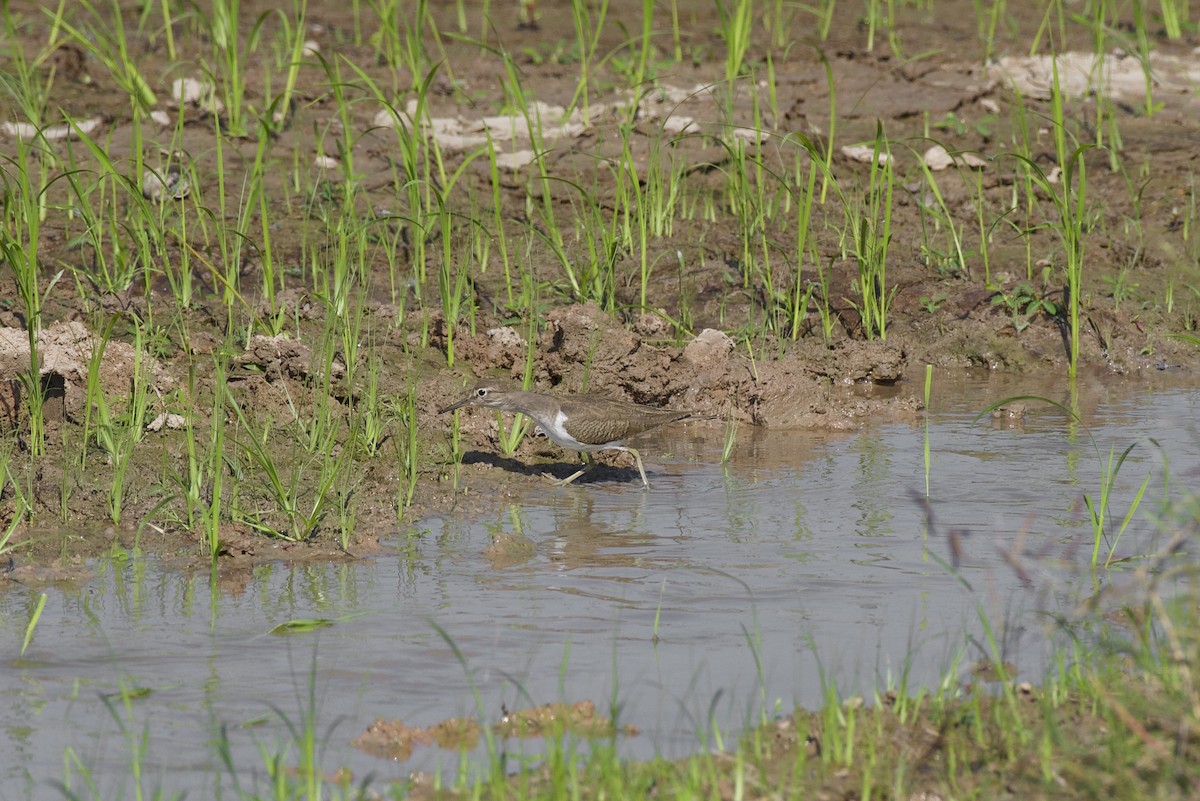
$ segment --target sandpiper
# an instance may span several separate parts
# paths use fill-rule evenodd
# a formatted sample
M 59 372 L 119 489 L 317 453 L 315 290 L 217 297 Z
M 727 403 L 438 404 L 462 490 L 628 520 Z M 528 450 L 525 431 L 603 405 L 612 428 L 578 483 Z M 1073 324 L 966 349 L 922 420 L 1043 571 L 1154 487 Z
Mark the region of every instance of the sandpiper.
M 523 413 L 537 423 L 547 437 L 561 446 L 584 454 L 589 464 L 567 478 L 556 482 L 560 486 L 568 485 L 595 466 L 589 453 L 602 450 L 622 450 L 633 455 L 644 486 L 649 486 L 638 450 L 623 444 L 629 439 L 663 425 L 694 416 L 693 412 L 656 408 L 594 395 L 579 395 L 563 398 L 517 389 L 500 383 L 484 381 L 476 385 L 465 398 L 440 410 L 440 414 L 466 406 L 481 406 L 514 413 Z

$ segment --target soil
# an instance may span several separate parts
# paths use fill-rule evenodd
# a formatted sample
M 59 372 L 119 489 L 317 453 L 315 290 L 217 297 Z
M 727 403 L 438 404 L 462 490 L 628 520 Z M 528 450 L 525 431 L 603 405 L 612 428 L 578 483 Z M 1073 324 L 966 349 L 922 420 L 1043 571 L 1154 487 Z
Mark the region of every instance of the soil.
M 134 59 L 168 125 L 147 123 L 144 155 L 166 180 L 156 189 L 188 196 L 151 207 L 207 209 L 209 225 L 241 226 L 248 247 L 240 268 L 239 300 L 224 304 L 214 232 L 196 224 L 191 262 L 197 289 L 185 308 L 175 298 L 165 267 L 136 272 L 128 286 L 107 287 L 95 276 L 114 256 L 92 242 L 71 206 L 68 155 L 83 165 L 82 184 L 115 192 L 80 142 L 62 139 L 47 145 L 64 161 L 52 163 L 46 220 L 40 229 L 41 289 L 45 294 L 41 362 L 47 396 L 50 455 L 30 459 L 20 373 L 29 363 L 23 308 L 12 282 L 0 284 L 0 413 L 11 476 L 0 499 L 2 524 L 19 514 L 21 498 L 33 504 L 32 524 L 21 523 L 8 543 L 20 565 L 60 564 L 119 548 L 149 548 L 181 560 L 207 558 L 177 496 L 189 436 L 203 446 L 210 435 L 213 411 L 225 416 L 227 491 L 238 481 L 242 509 L 259 508 L 262 517 L 227 521 L 220 558 L 235 576 L 239 565 L 261 560 L 344 557 L 369 551 L 429 513 L 473 514 L 520 493 L 574 458 L 548 443 L 528 437 L 511 459 L 497 454 L 497 425 L 492 413 L 466 411 L 461 418 L 465 452 L 460 468 L 451 455 L 450 419 L 438 411 L 481 375 L 522 378 L 534 331 L 532 381 L 543 392 L 587 391 L 719 417 L 688 423 L 722 436 L 725 418 L 768 427 L 819 427 L 852 430 L 876 420 L 917 420 L 925 367 L 1057 375 L 1067 369 L 1062 243 L 1052 226 L 1053 205 L 1044 191 L 1031 215 L 1013 152 L 1026 118 L 1033 162 L 1053 173 L 1054 140 L 1044 61 L 1026 58 L 1045 11 L 1035 4 L 1009 4 L 989 62 L 968 0 L 898 5 L 889 43 L 887 28 L 867 47 L 867 25 L 841 3 L 826 41 L 816 41 L 809 12 L 791 9 L 784 47 L 756 20 L 745 60 L 754 77 L 740 77 L 731 96 L 716 3 L 679 3 L 679 62 L 664 10 L 634 116 L 625 68 L 635 56 L 642 2 L 612 0 L 592 68 L 588 117 L 566 115 L 580 76 L 569 3 L 531 5 L 535 18 L 492 4 L 492 27 L 480 26 L 480 3 L 464 2 L 469 30 L 458 36 L 457 4 L 431 4 L 429 124 L 418 132 L 441 142 L 446 176 L 461 170 L 447 203 L 464 219 L 491 225 L 491 168 L 477 156 L 483 119 L 507 113 L 500 47 L 512 53 L 526 101 L 542 101 L 551 208 L 564 227 L 566 256 L 575 265 L 588 265 L 588 248 L 570 226 L 594 209 L 608 226 L 615 212 L 619 125 L 633 116 L 629 142 L 645 188 L 652 157 L 668 149 L 687 197 L 701 199 L 663 235 L 649 238 L 646 302 L 641 302 L 640 251 L 616 248 L 614 283 L 581 302 L 544 233 L 542 183 L 521 132 L 503 142 L 499 213 L 519 268 L 534 275 L 539 313 L 533 321 L 508 302 L 504 266 L 495 247 L 484 257 L 462 249 L 454 231 L 456 269 L 468 271 L 475 301 L 454 328 L 454 367 L 447 367 L 450 330 L 436 289 L 442 243 L 436 230 L 428 234 L 430 278 L 420 299 L 388 272 L 391 249 L 406 277 L 412 266 L 414 229 L 407 221 L 395 119 L 354 75 L 396 88 L 395 109 L 414 100 L 413 76 L 382 65 L 367 20 L 357 41 L 350 4 L 310 0 L 306 20 L 311 41 L 289 122 L 262 142 L 271 248 L 280 279 L 276 297 L 263 296 L 263 227 L 255 214 L 217 210 L 219 124 L 203 91 L 195 104 L 170 100 L 176 78 L 204 80 L 213 45 L 183 20 L 174 27 L 178 54 L 173 61 L 159 22 L 127 24 Z M 1164 375 L 1195 375 L 1200 349 L 1169 334 L 1194 331 L 1200 319 L 1195 170 L 1200 159 L 1195 35 L 1173 42 L 1151 24 L 1155 103 L 1147 115 L 1139 60 L 1116 53 L 1108 64 L 1109 81 L 1095 92 L 1066 70 L 1068 129 L 1107 146 L 1086 151 L 1085 275 L 1079 382 L 1157 381 Z M 808 162 L 796 159 L 796 135 L 808 136 L 822 151 L 830 140 L 830 106 L 836 100 L 833 175 L 851 196 L 871 180 L 865 157 L 841 148 L 865 143 L 868 163 L 878 125 L 891 143 L 896 175 L 886 285 L 894 290 L 885 338 L 869 336 L 859 315 L 856 261 L 843 250 L 844 207 L 830 198 L 811 227 L 817 256 L 797 259 L 794 209 L 764 210 L 776 286 L 744 270 L 743 221 L 722 199 L 740 150 L 760 142 L 765 188 L 802 187 Z M 324 413 L 347 421 L 367 400 L 367 352 L 379 363 L 379 397 L 402 399 L 415 384 L 420 473 L 412 505 L 398 515 L 403 422 L 392 418 L 378 454 L 354 454 L 354 487 L 336 489 L 353 510 L 354 529 L 347 548 L 330 513 L 301 542 L 287 542 L 262 532 L 282 526 L 254 466 L 231 404 L 216 402 L 215 360 L 225 360 L 231 394 L 280 464 L 307 465 L 316 453 L 343 447 L 303 445 L 302 423 Z M 46 108 L 96 122 L 94 139 L 132 176 L 130 99 L 100 57 L 62 37 L 50 48 L 52 18 L 34 3 L 11 2 L 24 51 L 50 85 Z M 370 334 L 356 355 L 340 347 L 332 359 L 319 356 L 333 314 L 308 265 L 335 245 L 319 235 L 345 195 L 343 160 L 352 152 L 360 212 L 387 232 L 367 268 L 361 332 Z M 126 402 L 139 358 L 150 367 L 150 425 L 129 462 L 119 526 L 108 506 L 116 468 L 91 437 L 83 442 L 91 355 L 102 350 L 101 383 L 116 410 Z M 262 18 L 254 56 L 247 59 L 248 104 L 267 107 L 261 87 L 281 85 L 277 52 L 283 26 L 273 3 L 242 2 L 242 43 Z M 255 138 L 223 140 L 229 203 L 237 204 L 261 142 Z M 979 166 L 958 165 L 932 174 L 940 203 L 917 160 L 936 139 L 950 152 L 978 154 Z M 818 283 L 792 339 L 777 299 Z M 638 481 L 627 454 L 604 454 L 590 479 Z M 1 135 L 6 205 L 18 194 L 13 131 Z M 1080 26 L 1068 27 L 1060 52 L 1089 54 L 1092 35 Z M 13 92 L 0 97 L 0 120 L 22 121 Z M 942 203 L 961 233 L 961 260 L 941 216 Z M 178 265 L 186 249 L 174 241 L 161 262 Z M 286 334 L 272 335 L 266 316 L 281 312 Z M 341 69 L 337 87 L 315 54 Z M 980 254 L 981 225 L 989 233 L 987 264 Z M 301 472 L 301 485 L 316 487 L 315 471 Z M 127 20 L 138 19 L 138 5 L 126 2 Z M 829 303 L 828 338 L 819 305 Z

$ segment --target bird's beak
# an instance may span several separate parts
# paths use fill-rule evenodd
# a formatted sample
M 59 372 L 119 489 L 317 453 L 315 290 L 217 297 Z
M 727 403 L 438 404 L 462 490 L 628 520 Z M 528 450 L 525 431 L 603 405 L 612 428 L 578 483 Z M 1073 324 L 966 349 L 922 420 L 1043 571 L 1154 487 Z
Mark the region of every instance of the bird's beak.
M 468 404 L 473 396 L 470 395 L 457 402 L 438 410 L 439 414 L 450 412 L 460 408 Z

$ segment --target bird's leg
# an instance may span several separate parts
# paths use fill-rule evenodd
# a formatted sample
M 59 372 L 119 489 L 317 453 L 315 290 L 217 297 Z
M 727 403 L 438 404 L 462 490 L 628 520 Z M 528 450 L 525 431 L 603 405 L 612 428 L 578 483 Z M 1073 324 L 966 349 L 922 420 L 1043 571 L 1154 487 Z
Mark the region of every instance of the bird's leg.
M 648 488 L 648 481 L 638 451 L 632 448 L 626 447 L 625 449 L 634 456 L 641 479 L 645 488 Z
M 594 468 L 596 463 L 589 453 L 584 452 L 583 456 L 586 463 L 585 467 L 581 469 L 565 479 L 554 481 L 555 486 L 567 486 L 580 477 Z

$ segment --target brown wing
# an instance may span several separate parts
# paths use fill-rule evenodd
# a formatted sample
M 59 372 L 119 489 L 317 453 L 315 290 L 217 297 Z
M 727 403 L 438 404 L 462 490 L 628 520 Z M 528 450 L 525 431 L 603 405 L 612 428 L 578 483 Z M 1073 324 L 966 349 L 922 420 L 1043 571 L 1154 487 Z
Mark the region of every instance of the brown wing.
M 575 396 L 561 400 L 561 406 L 568 419 L 565 428 L 578 441 L 589 444 L 600 444 L 623 441 L 656 427 L 691 416 L 692 412 L 656 408 L 612 399 L 600 396 Z

